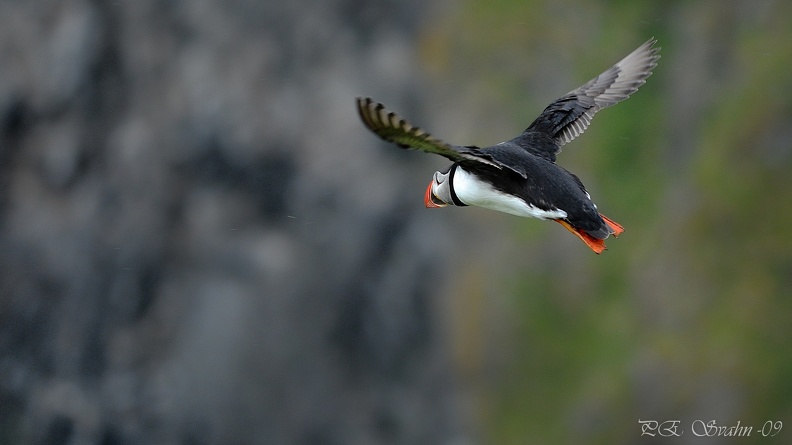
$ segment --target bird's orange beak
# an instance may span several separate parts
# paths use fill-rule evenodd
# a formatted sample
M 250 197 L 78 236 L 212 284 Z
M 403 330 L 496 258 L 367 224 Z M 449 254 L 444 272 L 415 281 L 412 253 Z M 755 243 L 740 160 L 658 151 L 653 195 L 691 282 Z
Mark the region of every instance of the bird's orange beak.
M 424 203 L 426 208 L 440 208 L 445 206 L 438 203 L 434 198 L 432 191 L 432 186 L 434 181 L 431 181 L 428 186 L 425 193 Z

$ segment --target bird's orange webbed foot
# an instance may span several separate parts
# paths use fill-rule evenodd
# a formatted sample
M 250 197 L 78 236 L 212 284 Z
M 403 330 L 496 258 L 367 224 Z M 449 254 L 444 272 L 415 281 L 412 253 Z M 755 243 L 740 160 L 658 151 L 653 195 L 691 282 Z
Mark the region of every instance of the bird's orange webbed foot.
M 572 233 L 578 237 L 582 241 L 592 250 L 597 254 L 601 254 L 606 248 L 604 241 L 593 237 L 581 230 L 574 227 L 570 224 L 563 220 L 557 219 L 553 221 L 555 221 L 563 226 Z

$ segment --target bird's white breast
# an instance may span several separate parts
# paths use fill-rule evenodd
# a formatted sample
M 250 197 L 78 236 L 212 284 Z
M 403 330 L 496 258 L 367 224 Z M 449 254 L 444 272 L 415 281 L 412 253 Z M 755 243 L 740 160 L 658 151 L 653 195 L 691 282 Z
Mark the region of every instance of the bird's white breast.
M 477 206 L 522 217 L 531 217 L 541 219 L 559 219 L 566 218 L 567 213 L 561 209 L 551 210 L 543 210 L 527 203 L 519 197 L 502 192 L 496 189 L 490 184 L 481 180 L 476 176 L 458 166 L 453 179 L 453 189 L 457 196 L 463 203 L 473 206 Z

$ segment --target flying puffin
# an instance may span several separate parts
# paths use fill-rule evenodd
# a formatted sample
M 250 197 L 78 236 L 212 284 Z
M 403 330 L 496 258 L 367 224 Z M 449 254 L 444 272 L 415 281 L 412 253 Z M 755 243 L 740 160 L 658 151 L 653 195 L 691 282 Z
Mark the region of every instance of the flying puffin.
M 485 148 L 451 145 L 414 126 L 370 98 L 357 98 L 357 107 L 364 125 L 381 138 L 402 148 L 420 150 L 441 155 L 453 161 L 449 168 L 435 173 L 425 192 L 424 202 L 427 209 L 449 206 L 478 206 L 519 216 L 556 221 L 580 239 L 598 255 L 606 249 L 604 241 L 610 234 L 617 236 L 624 231 L 622 226 L 601 214 L 578 177 L 555 163 L 562 146 L 582 134 L 590 124 L 596 112 L 626 99 L 642 85 L 651 74 L 658 61 L 660 48 L 653 48 L 656 40 L 652 38 L 600 75 L 551 103 L 525 131 L 513 139 Z

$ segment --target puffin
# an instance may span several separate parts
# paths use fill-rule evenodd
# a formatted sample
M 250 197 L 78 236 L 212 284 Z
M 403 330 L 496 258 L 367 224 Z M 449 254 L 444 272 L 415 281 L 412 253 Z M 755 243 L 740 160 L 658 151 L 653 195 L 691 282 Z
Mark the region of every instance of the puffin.
M 660 47 L 655 47 L 656 39 L 651 38 L 617 63 L 596 77 L 554 101 L 517 137 L 488 147 L 452 145 L 434 137 L 368 97 L 357 97 L 357 109 L 364 125 L 382 139 L 405 149 L 418 150 L 443 156 L 453 162 L 449 167 L 435 173 L 424 194 L 424 203 L 427 208 L 440 208 L 448 206 L 477 206 L 513 215 L 555 221 L 575 235 L 597 255 L 606 250 L 605 240 L 611 235 L 617 237 L 625 230 L 622 226 L 599 212 L 582 182 L 577 176 L 556 163 L 556 156 L 564 145 L 572 141 L 585 131 L 598 111 L 625 100 L 647 81 L 660 57 Z

